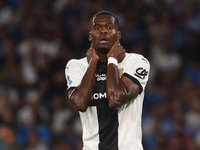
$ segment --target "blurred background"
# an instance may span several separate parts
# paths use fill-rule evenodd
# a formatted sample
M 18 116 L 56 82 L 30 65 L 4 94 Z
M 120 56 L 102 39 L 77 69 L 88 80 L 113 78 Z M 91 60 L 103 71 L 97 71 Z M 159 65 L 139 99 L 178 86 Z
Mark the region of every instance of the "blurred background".
M 66 96 L 66 90 L 67 86 L 64 72 L 65 66 L 70 59 L 84 57 L 86 52 L 90 45 L 88 40 L 89 24 L 90 18 L 99 10 L 108 10 L 114 13 L 119 18 L 122 35 L 121 43 L 127 51 L 142 54 L 148 59 L 151 65 L 150 79 L 146 88 L 146 94 L 144 102 L 142 121 L 144 150 L 200 150 L 200 4 L 199 0 L 0 0 L 0 150 L 81 150 L 82 145 L 81 136 L 82 131 L 78 114 L 69 103 Z

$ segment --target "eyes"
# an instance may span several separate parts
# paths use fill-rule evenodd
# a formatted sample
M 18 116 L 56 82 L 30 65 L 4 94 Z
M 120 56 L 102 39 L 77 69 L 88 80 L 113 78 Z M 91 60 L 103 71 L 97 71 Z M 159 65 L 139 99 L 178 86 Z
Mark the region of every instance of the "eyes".
M 107 30 L 111 30 L 115 28 L 112 26 L 107 26 L 106 28 Z M 99 30 L 103 27 L 98 26 L 93 28 L 96 30 Z
M 106 28 L 109 30 L 114 29 L 112 28 L 114 27 L 110 26 Z

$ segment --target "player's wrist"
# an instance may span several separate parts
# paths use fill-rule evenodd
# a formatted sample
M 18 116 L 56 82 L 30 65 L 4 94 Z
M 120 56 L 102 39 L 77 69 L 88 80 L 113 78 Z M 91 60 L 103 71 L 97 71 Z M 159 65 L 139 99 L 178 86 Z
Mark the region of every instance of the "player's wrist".
M 110 64 L 114 64 L 114 65 L 118 66 L 118 60 L 116 58 L 112 57 L 108 57 L 108 66 Z
M 115 54 L 110 52 L 107 54 L 107 58 L 112 57 L 116 59 Z
M 97 65 L 99 61 L 99 59 L 95 58 L 91 58 L 89 64 L 92 64 Z

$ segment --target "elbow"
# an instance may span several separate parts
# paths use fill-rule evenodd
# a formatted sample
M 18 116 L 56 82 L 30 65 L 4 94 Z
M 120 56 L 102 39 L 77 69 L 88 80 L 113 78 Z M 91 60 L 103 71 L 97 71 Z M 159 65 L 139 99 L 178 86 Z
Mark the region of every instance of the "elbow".
M 71 91 L 68 95 L 68 97 L 67 97 L 69 101 L 74 108 L 75 109 L 79 111 L 84 112 L 87 110 L 89 103 L 90 102 L 86 100 L 89 99 L 81 93 L 83 92 L 79 92 L 77 95 L 77 92 Z
M 108 97 L 109 104 L 108 104 L 111 109 L 117 109 L 118 108 L 122 105 L 124 104 L 119 100 L 121 99 L 114 97 L 110 97 L 109 99 Z
M 117 109 L 119 106 L 112 104 L 109 103 L 109 108 L 113 109 Z
M 87 109 L 87 107 L 81 106 L 76 106 L 75 109 L 81 112 L 85 112 Z
M 85 112 L 86 111 L 88 106 L 87 107 L 84 103 L 73 101 L 75 100 L 70 99 L 70 102 L 76 110 L 83 112 Z

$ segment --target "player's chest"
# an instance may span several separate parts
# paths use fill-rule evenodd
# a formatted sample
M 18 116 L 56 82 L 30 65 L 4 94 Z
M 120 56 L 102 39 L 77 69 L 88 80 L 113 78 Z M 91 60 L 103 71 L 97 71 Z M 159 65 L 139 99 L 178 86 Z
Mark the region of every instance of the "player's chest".
M 102 67 L 97 69 L 96 71 L 95 78 L 94 89 L 94 93 L 93 98 L 101 98 L 101 95 L 106 95 L 106 90 L 107 74 L 107 65 L 106 67 Z M 118 68 L 118 74 L 120 79 L 123 74 L 124 70 L 124 69 L 125 68 Z

